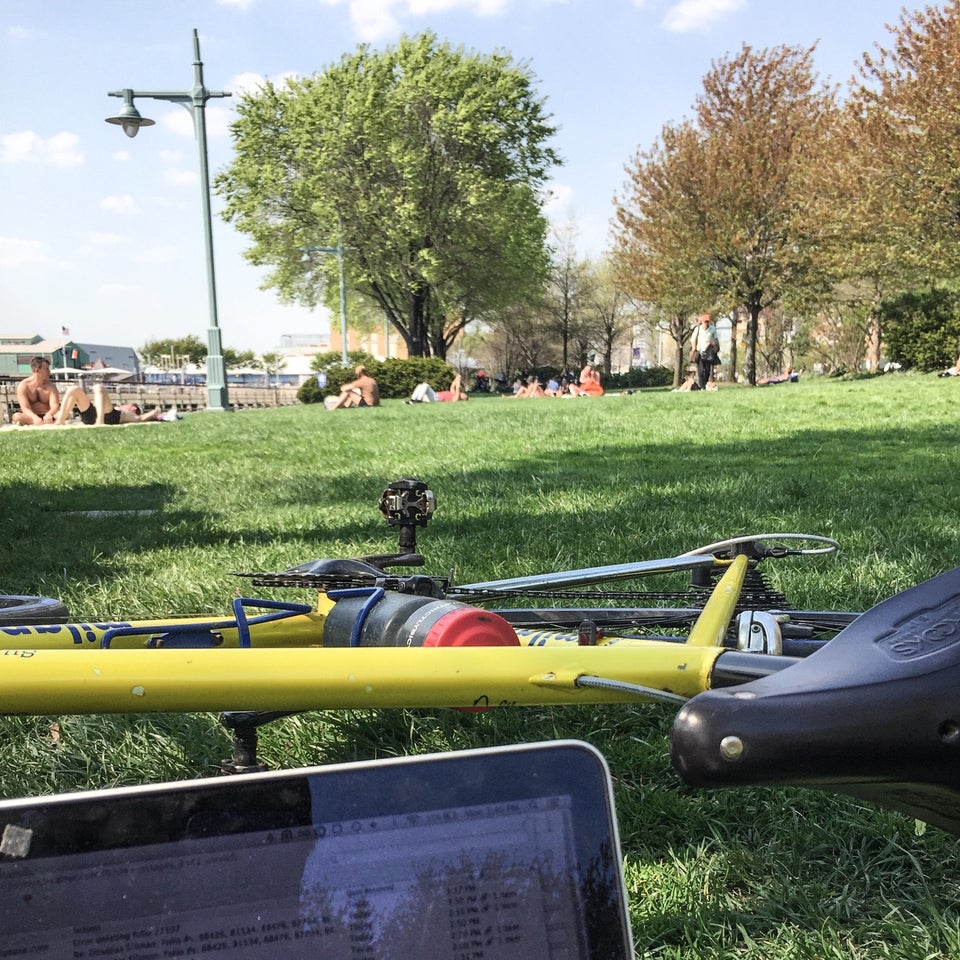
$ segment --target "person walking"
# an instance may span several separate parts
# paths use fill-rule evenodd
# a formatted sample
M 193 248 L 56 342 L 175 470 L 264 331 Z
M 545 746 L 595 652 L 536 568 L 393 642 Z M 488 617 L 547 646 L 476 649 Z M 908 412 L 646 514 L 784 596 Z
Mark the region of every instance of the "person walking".
M 696 364 L 696 377 L 695 381 L 697 389 L 704 390 L 712 379 L 713 366 L 719 361 L 719 343 L 716 328 L 712 323 L 710 314 L 705 312 L 700 315 L 697 327 L 694 331 L 691 343 L 690 360 Z

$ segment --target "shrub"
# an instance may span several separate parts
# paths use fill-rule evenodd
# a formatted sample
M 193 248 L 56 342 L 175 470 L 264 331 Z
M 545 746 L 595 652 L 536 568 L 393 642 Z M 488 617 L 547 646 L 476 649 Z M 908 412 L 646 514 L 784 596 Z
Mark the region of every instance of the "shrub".
M 884 344 L 890 359 L 899 362 L 905 367 L 913 367 L 926 372 L 944 368 L 953 364 L 956 358 L 960 341 L 960 293 L 938 287 L 927 290 L 903 293 L 896 299 L 884 302 L 881 308 L 884 320 Z
M 319 386 L 316 377 L 312 376 L 299 386 L 296 394 L 298 401 L 304 404 L 310 404 L 323 402 L 324 392 Z
M 673 384 L 673 371 L 667 367 L 657 366 L 644 368 L 635 368 L 623 373 L 605 375 L 602 379 L 605 390 L 611 390 L 633 388 L 665 387 Z
M 327 382 L 324 388 L 319 387 L 316 377 L 312 377 L 300 386 L 296 395 L 299 401 L 306 404 L 322 402 L 325 396 L 337 395 L 342 385 L 355 379 L 355 367 L 362 363 L 378 383 L 382 398 L 408 398 L 419 383 L 426 382 L 437 390 L 448 389 L 455 375 L 454 369 L 445 361 L 437 357 L 400 359 L 390 358 L 383 361 L 376 361 L 366 354 L 350 353 L 351 366 L 344 367 L 340 355 L 325 354 L 321 363 L 319 357 L 314 361 L 313 368 L 327 373 Z
M 418 383 L 427 382 L 436 390 L 448 389 L 456 373 L 446 361 L 436 357 L 414 357 L 402 360 L 391 358 L 376 364 L 376 369 L 368 367 L 371 374 L 377 380 L 382 397 L 393 398 L 408 398 Z

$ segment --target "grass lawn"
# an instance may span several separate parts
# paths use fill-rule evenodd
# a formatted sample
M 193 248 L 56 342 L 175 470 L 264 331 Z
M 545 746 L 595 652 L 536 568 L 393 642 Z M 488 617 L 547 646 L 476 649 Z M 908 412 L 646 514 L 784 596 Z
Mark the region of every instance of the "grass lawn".
M 177 423 L 71 430 L 24 429 L 0 432 L 0 593 L 59 596 L 77 620 L 127 619 L 202 612 L 225 614 L 241 583 L 230 572 L 281 569 L 309 559 L 392 551 L 397 543 L 375 506 L 387 482 L 412 475 L 428 482 L 438 498 L 438 514 L 418 539 L 430 572 L 465 582 L 675 554 L 731 535 L 783 531 L 819 533 L 841 541 L 840 555 L 767 565 L 768 578 L 799 608 L 859 610 L 960 562 L 960 382 L 899 375 L 853 382 L 811 382 L 701 394 L 646 393 L 569 401 L 474 398 L 469 403 L 409 406 L 394 400 L 375 410 L 327 412 L 321 406 L 192 415 Z M 638 955 L 654 957 L 755 958 L 960 958 L 960 840 L 853 800 L 801 790 L 692 791 L 682 786 L 669 765 L 667 738 L 674 711 L 664 705 L 499 710 L 484 715 L 425 710 L 306 714 L 273 723 L 261 735 L 261 759 L 277 767 L 557 737 L 583 737 L 605 752 L 614 775 Z M 0 796 L 212 775 L 231 747 L 214 714 L 0 718 Z M 258 595 L 307 600 L 301 591 L 256 591 Z

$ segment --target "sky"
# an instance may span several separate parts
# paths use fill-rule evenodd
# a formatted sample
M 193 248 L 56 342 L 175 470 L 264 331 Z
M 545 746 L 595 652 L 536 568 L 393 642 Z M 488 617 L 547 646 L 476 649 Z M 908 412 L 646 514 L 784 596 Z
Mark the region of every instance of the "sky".
M 545 211 L 559 231 L 573 230 L 578 255 L 599 258 L 609 244 L 609 222 L 631 158 L 654 143 L 663 126 L 689 118 L 712 62 L 737 55 L 744 43 L 756 48 L 817 45 L 814 62 L 821 79 L 845 86 L 862 54 L 889 40 L 887 25 L 900 22 L 902 4 L 893 0 L 162 0 L 0 0 L 0 288 L 0 333 L 60 337 L 63 327 L 76 342 L 140 347 L 150 340 L 194 334 L 206 343 L 209 316 L 199 153 L 188 108 L 144 97 L 135 101 L 141 114 L 157 122 L 131 139 L 105 120 L 122 105 L 108 90 L 187 92 L 193 84 L 193 29 L 198 30 L 206 88 L 234 95 L 210 100 L 206 108 L 211 178 L 231 162 L 233 101 L 263 80 L 320 73 L 363 42 L 379 49 L 427 29 L 454 45 L 482 53 L 505 52 L 528 65 L 558 133 L 552 143 L 565 162 L 553 172 Z M 280 303 L 274 291 L 261 289 L 265 273 L 243 259 L 247 239 L 217 215 L 222 204 L 213 196 L 213 231 L 219 323 L 224 346 L 261 354 L 276 349 L 283 335 L 311 334 L 329 329 L 327 312 Z

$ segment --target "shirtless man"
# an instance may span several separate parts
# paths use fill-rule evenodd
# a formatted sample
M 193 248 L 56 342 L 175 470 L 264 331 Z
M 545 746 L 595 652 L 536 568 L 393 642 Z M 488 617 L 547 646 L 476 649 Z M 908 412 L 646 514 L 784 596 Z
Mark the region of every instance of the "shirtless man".
M 50 424 L 54 422 L 60 408 L 60 398 L 57 388 L 50 380 L 50 361 L 44 357 L 34 356 L 30 363 L 32 374 L 20 382 L 17 387 L 16 395 L 20 410 L 11 417 L 12 423 L 25 426 Z
M 356 367 L 357 379 L 342 386 L 339 397 L 330 405 L 329 409 L 356 407 L 371 407 L 380 405 L 380 398 L 378 385 L 376 381 L 368 372 L 362 364 Z

